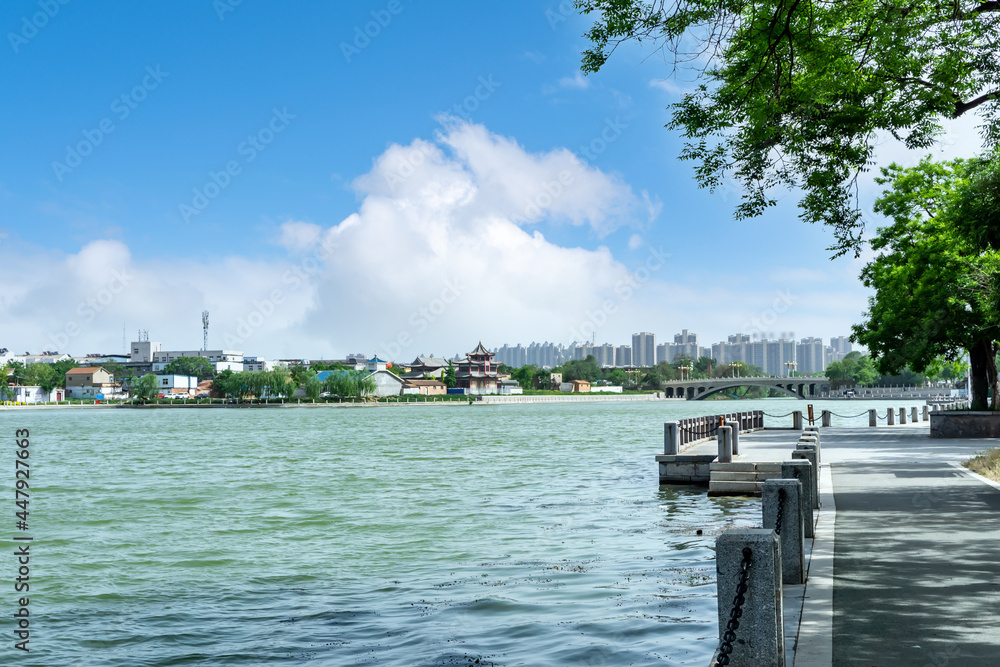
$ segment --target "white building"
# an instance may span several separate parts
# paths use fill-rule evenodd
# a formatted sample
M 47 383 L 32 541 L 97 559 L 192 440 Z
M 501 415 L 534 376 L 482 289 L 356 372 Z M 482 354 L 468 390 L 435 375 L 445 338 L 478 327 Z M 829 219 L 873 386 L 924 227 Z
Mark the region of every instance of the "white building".
M 158 393 L 163 395 L 172 394 L 181 394 L 193 396 L 198 392 L 198 378 L 194 376 L 163 374 L 156 374 Z
M 288 366 L 284 362 L 261 359 L 257 357 L 243 357 L 242 370 L 247 371 L 271 371 L 280 368 L 285 368 Z M 225 363 L 232 363 L 230 362 L 222 362 Z
M 13 398 L 6 400 L 11 400 L 16 403 L 28 404 L 41 403 L 52 401 L 61 401 L 66 399 L 66 389 L 59 387 L 47 393 L 40 387 L 36 386 L 12 386 L 8 388 L 13 392 Z

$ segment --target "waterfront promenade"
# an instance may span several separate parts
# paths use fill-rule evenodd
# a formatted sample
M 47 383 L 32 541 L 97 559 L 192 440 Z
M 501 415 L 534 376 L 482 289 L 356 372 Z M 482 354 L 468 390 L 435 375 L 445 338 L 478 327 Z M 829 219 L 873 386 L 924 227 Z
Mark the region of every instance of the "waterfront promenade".
M 821 509 L 818 514 L 815 540 L 807 541 L 809 575 L 807 585 L 785 587 L 786 648 L 788 663 L 797 666 L 946 665 L 995 664 L 1000 648 L 1000 487 L 962 468 L 958 463 L 987 448 L 1000 445 L 1000 440 L 931 440 L 925 423 L 890 427 L 822 428 Z M 742 440 L 744 451 L 758 461 L 780 453 L 784 459 L 794 443 L 789 431 L 774 430 L 745 435 Z

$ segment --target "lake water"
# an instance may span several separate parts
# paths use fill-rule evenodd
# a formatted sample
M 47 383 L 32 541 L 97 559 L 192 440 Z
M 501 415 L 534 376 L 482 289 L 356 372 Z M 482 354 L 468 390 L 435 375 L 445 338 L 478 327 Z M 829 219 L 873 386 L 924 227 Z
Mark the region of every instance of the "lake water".
M 780 415 L 805 406 L 797 400 L 674 402 L 488 406 L 449 405 L 361 408 L 0 411 L 7 446 L 2 453 L 5 487 L 14 485 L 14 428 L 31 428 L 31 653 L 14 651 L 11 631 L 0 649 L 1 662 L 28 665 L 412 665 L 706 665 L 717 643 L 713 545 L 724 528 L 759 523 L 759 500 L 707 498 L 703 489 L 658 485 L 654 455 L 662 451 L 663 421 L 718 412 L 759 409 Z M 824 404 L 842 414 L 854 414 L 889 403 L 840 401 Z M 16 599 L 11 582 L 0 602 L 9 629 Z M 12 541 L 1 562 L 8 582 L 15 576 Z M 8 493 L 12 534 L 15 507 Z

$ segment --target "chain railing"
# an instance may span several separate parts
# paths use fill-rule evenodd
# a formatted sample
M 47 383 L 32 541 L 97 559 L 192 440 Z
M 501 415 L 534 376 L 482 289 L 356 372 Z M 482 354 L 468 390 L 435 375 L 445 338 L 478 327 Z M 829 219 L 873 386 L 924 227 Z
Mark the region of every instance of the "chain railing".
M 749 573 L 752 563 L 752 548 L 744 547 L 742 551 L 743 559 L 741 563 L 738 583 L 729 620 L 720 645 L 717 664 L 721 666 L 730 665 L 730 655 L 733 650 L 733 644 L 736 640 L 736 632 L 739 628 L 740 624 L 739 620 L 743 613 L 742 608 L 746 601 L 746 594 L 749 589 L 748 585 Z

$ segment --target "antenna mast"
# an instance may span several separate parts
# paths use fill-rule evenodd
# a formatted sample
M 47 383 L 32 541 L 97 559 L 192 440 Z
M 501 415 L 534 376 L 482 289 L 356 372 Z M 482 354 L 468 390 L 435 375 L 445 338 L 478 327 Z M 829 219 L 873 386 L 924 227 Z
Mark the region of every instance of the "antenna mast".
M 209 311 L 205 310 L 202 314 L 203 334 L 203 346 L 202 351 L 206 351 L 208 343 L 209 315 Z

